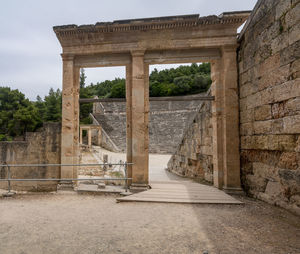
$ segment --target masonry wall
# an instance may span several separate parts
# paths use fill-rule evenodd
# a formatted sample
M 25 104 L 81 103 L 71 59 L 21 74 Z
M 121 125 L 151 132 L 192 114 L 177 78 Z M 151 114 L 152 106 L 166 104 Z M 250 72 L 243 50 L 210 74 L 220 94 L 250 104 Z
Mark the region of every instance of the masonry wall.
M 268 202 L 300 213 L 300 40 L 300 0 L 264 0 L 258 2 L 240 39 L 240 46 L 238 53 L 240 104 L 241 166 L 242 185 L 248 194 Z
M 59 123 L 45 123 L 43 127 L 38 132 L 30 133 L 26 133 L 26 137 L 25 141 L 0 142 L 0 164 L 33 164 L 60 163 L 60 151 L 61 129 Z M 11 167 L 11 178 L 25 178 L 29 179 L 38 178 L 60 178 L 60 167 Z M 57 182 L 51 182 L 11 182 L 12 188 L 15 190 L 40 191 L 53 191 L 57 189 Z M 0 178 L 7 178 L 7 168 L 0 167 Z M 0 182 L 0 188 L 7 188 L 7 182 Z
M 185 101 L 150 101 L 149 128 L 149 137 L 150 141 L 149 148 L 150 153 L 161 153 L 170 154 L 175 151 L 185 132 L 195 115 L 200 104 L 200 101 L 192 100 L 194 96 L 187 96 L 191 100 Z M 100 103 L 94 103 L 93 111 L 93 115 L 97 121 L 102 127 L 112 142 L 116 145 L 118 151 L 126 152 L 126 107 L 125 102 L 105 102 Z M 114 148 L 111 144 L 110 147 Z M 112 150 L 117 150 L 115 149 L 109 149 Z
M 196 178 L 201 180 L 205 180 L 212 183 L 213 181 L 213 172 L 212 149 L 212 143 L 211 102 L 210 101 L 206 102 L 203 102 L 199 110 L 191 124 L 185 133 L 180 144 L 178 146 L 175 153 L 173 154 L 168 163 L 168 170 L 179 175 L 192 178 Z

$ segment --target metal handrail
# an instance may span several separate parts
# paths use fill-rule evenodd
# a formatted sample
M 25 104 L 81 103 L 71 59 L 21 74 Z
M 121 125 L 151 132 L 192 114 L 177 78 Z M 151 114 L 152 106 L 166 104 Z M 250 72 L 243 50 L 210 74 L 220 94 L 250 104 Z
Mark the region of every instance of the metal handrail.
M 82 164 L 0 164 L 0 167 L 8 167 L 6 166 L 13 167 L 37 167 L 54 166 L 99 166 L 116 165 L 133 165 L 133 163 L 129 163 L 125 162 L 126 163 L 100 163 Z
M 14 181 L 64 181 L 62 182 L 69 181 L 75 181 L 96 180 L 104 180 L 109 181 L 120 180 L 120 181 L 124 180 L 125 182 L 125 187 L 126 193 L 128 190 L 128 180 L 132 180 L 132 178 L 128 178 L 127 166 L 129 165 L 133 165 L 133 163 L 129 163 L 125 162 L 126 163 L 102 163 L 80 164 L 0 164 L 0 167 L 6 167 L 7 169 L 7 178 L 3 179 L 0 179 L 0 182 L 5 181 L 9 182 L 8 183 L 8 191 L 7 196 L 11 196 L 9 195 L 14 194 L 16 193 L 11 191 L 11 182 Z M 125 176 L 126 177 L 120 178 L 49 178 L 37 179 L 21 178 L 17 179 L 15 178 L 11 178 L 11 174 L 10 167 L 41 167 L 68 166 L 110 166 L 108 165 L 124 166 Z

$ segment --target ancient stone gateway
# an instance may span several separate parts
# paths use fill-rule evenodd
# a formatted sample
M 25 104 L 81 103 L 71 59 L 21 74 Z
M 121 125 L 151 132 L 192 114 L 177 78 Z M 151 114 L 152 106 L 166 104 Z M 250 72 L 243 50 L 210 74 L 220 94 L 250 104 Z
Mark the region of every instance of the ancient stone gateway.
M 240 178 L 238 94 L 236 56 L 237 40 L 237 28 L 248 18 L 250 11 L 224 13 L 218 16 L 199 17 L 199 15 L 191 15 L 127 20 L 123 20 L 79 26 L 75 25 L 57 26 L 53 28 L 63 48 L 62 58 L 63 62 L 63 81 L 61 163 L 78 163 L 79 147 L 79 68 L 113 66 L 126 66 L 126 77 L 127 161 L 134 163 L 129 169 L 129 177 L 132 177 L 132 186 L 139 187 L 146 187 L 148 183 L 148 147 L 149 143 L 148 126 L 149 100 L 149 65 L 155 64 L 204 62 L 211 62 L 212 75 L 212 95 L 216 98 L 212 104 L 213 120 L 213 151 L 214 183 L 215 187 L 231 190 L 240 189 Z M 76 168 L 61 167 L 61 178 L 68 178 L 77 177 Z

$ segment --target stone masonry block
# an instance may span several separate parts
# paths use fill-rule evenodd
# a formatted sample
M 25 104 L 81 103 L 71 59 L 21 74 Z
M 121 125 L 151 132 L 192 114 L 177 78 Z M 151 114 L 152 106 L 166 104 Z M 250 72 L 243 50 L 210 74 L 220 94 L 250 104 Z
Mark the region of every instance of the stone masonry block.
M 253 162 L 253 172 L 255 176 L 264 178 L 269 180 L 278 181 L 280 180 L 278 172 L 279 169 L 273 166 L 270 166 L 270 165 L 258 162 Z
M 248 109 L 246 110 L 240 111 L 240 123 L 242 123 L 253 122 L 254 120 L 254 109 Z
M 296 115 L 294 116 L 288 116 L 283 118 L 283 123 L 284 125 L 283 132 L 289 134 L 300 134 L 300 115 Z
M 298 98 L 294 98 L 287 101 L 285 105 L 286 111 L 290 113 L 295 113 L 296 111 L 300 111 L 300 97 L 296 97 Z
M 274 98 L 273 89 L 272 87 L 268 87 L 268 88 L 263 90 L 259 93 L 261 93 L 261 103 L 262 105 L 269 104 L 274 102 Z
M 249 123 L 245 123 L 240 125 L 240 135 L 243 136 L 248 136 L 253 135 L 253 123 L 251 122 Z
M 247 109 L 251 109 L 256 107 L 262 105 L 261 98 L 261 93 L 258 92 L 258 93 L 253 94 L 247 97 L 246 98 L 246 105 Z
M 256 121 L 262 120 L 266 120 L 271 119 L 272 115 L 271 114 L 271 105 L 264 105 L 262 106 L 256 107 L 254 110 L 254 117 Z
M 300 58 L 300 41 L 296 41 L 296 42 L 290 45 L 284 49 L 280 51 L 280 64 L 281 66 L 287 64 L 288 64 Z
M 291 80 L 284 83 L 280 85 L 276 86 L 272 88 L 274 102 L 278 102 L 292 98 L 300 96 L 300 79 L 295 79 L 297 80 Z
M 295 147 L 296 147 L 296 143 L 294 135 L 268 135 L 268 142 L 267 149 L 271 150 L 286 151 L 294 151 Z
M 271 120 L 271 133 L 274 134 L 282 134 L 283 132 L 283 119 L 281 118 L 279 119 L 277 119 Z
M 271 133 L 272 125 L 272 120 L 267 120 L 269 121 L 255 121 L 253 124 L 254 134 L 267 134 Z
M 248 96 L 257 92 L 257 85 L 256 87 L 253 83 L 249 82 L 247 83 L 246 83 L 240 87 L 240 98 L 244 98 Z
M 295 170 L 300 167 L 300 153 L 298 152 L 283 152 L 281 155 L 279 160 L 278 167 L 283 168 L 294 170 Z
M 239 81 L 241 85 L 242 85 L 250 81 L 249 71 L 247 71 L 243 73 L 239 76 Z
M 262 177 L 257 177 L 259 176 L 248 174 L 250 175 L 246 175 L 246 183 L 245 183 L 247 187 L 252 194 L 259 192 L 264 192 L 266 187 L 267 181 L 268 180 Z
M 281 195 L 283 190 L 282 185 L 278 182 L 273 181 L 269 181 L 267 184 L 266 188 L 265 193 L 266 194 L 272 198 L 273 198 L 277 197 Z
M 259 66 L 259 75 L 260 77 L 264 75 L 266 73 L 272 70 L 276 69 L 280 67 L 280 55 L 281 54 L 277 53 L 264 60 Z
M 288 40 L 289 45 L 291 45 L 295 42 L 300 40 L 300 22 L 299 22 L 293 26 L 289 29 L 289 33 Z M 300 16 L 300 13 L 299 14 Z
M 271 108 L 272 112 L 272 118 L 276 119 L 284 117 L 287 113 L 286 107 L 285 106 L 285 102 L 280 102 L 278 103 L 274 103 Z
M 275 18 L 276 20 L 279 19 L 290 10 L 291 6 L 291 2 L 289 1 L 279 1 L 279 2 L 276 7 L 275 10 Z
M 284 32 L 279 32 L 280 26 L 278 29 L 278 36 L 271 41 L 271 49 L 273 54 L 274 54 L 280 51 L 285 48 L 287 48 L 289 44 L 288 35 L 288 31 Z
M 288 28 L 289 28 L 296 24 L 300 21 L 300 3 L 298 2 L 299 3 L 291 7 L 294 7 L 292 8 L 286 13 L 285 17 L 285 21 Z M 285 2 L 290 2 L 288 1 L 282 1 Z
M 272 121 L 270 120 L 266 120 L 268 121 L 255 121 L 253 125 L 254 133 L 255 134 L 266 134 L 271 132 L 271 125 Z
M 290 74 L 294 80 L 295 79 L 300 78 L 300 58 L 296 60 L 290 64 Z
M 282 66 L 274 70 L 264 73 L 258 81 L 257 83 L 258 85 L 257 90 L 261 91 L 262 90 L 266 88 L 281 84 L 288 81 L 290 74 L 290 64 L 286 64 L 285 66 Z

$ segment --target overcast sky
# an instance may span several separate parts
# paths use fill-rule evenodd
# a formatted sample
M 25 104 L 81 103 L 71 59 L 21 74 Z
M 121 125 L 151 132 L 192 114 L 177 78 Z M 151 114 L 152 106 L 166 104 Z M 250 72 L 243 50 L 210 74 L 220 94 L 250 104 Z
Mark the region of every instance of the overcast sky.
M 71 24 L 94 24 L 100 21 L 111 21 L 121 19 L 127 19 L 190 14 L 199 14 L 202 16 L 217 14 L 227 11 L 252 10 L 257 0 L 86 0 L 82 1 L 76 0 L 1 0 L 0 13 L 0 86 L 8 86 L 14 89 L 18 89 L 24 93 L 28 97 L 33 100 L 39 95 L 43 97 L 48 93 L 50 87 L 62 89 L 62 78 L 61 47 L 52 29 L 53 26 Z M 88 77 L 87 83 L 101 81 L 125 76 L 125 69 L 122 67 L 115 67 L 111 68 L 85 69 Z

